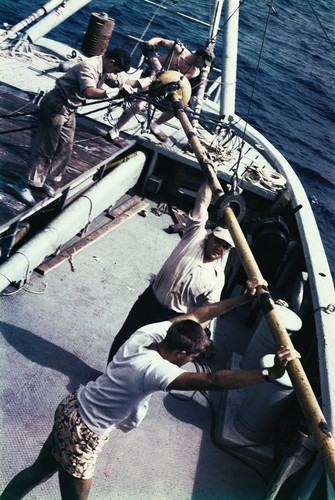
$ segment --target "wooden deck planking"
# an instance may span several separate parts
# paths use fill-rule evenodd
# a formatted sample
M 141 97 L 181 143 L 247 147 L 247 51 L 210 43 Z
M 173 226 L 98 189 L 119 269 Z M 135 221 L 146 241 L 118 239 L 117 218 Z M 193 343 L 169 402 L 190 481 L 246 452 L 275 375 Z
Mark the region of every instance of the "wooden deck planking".
M 32 95 L 18 90 L 10 86 L 1 85 L 0 90 L 0 234 L 19 220 L 24 219 L 31 213 L 36 212 L 40 203 L 42 209 L 45 205 L 55 202 L 41 192 L 33 191 L 38 204 L 34 207 L 29 207 L 17 200 L 11 192 L 10 188 L 25 172 L 28 167 L 33 134 L 37 123 L 37 107 L 32 101 Z M 79 183 L 81 178 L 89 178 L 91 174 L 93 184 L 93 176 L 101 166 L 129 149 L 134 144 L 134 140 L 125 140 L 123 148 L 108 143 L 103 136 L 107 133 L 109 126 L 102 124 L 98 124 L 88 117 L 82 116 L 78 114 L 73 153 L 62 179 L 58 186 L 61 191 Z M 21 116 L 5 117 L 15 112 L 20 113 L 32 113 Z M 8 133 L 8 129 L 13 131 Z

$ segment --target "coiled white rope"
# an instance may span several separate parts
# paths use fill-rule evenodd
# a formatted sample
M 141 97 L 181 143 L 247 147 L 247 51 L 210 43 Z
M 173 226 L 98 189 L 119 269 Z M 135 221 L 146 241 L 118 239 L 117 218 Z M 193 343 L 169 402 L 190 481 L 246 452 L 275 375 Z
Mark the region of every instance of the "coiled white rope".
M 248 167 L 243 176 L 243 180 L 253 183 L 259 183 L 271 190 L 276 191 L 282 190 L 286 185 L 287 181 L 284 176 L 277 172 L 268 168 L 262 167 L 258 167 L 253 165 Z

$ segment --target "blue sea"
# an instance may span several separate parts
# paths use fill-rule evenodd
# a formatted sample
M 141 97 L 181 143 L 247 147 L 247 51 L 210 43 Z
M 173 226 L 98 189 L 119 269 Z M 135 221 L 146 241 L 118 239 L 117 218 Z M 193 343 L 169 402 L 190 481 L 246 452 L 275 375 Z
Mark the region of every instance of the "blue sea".
M 301 180 L 311 202 L 327 254 L 332 274 L 335 280 L 335 61 L 335 0 L 279 0 L 273 3 L 262 0 L 240 1 L 240 28 L 236 111 L 265 135 L 284 155 L 291 164 Z M 52 31 L 52 36 L 58 40 L 80 49 L 83 35 L 92 12 L 105 12 L 116 20 L 115 31 L 112 36 L 111 46 L 123 46 L 123 42 L 115 32 L 120 31 L 144 39 L 157 35 L 173 39 L 178 37 L 192 50 L 204 44 L 208 35 L 208 27 L 177 16 L 174 11 L 209 22 L 211 18 L 214 1 L 200 0 L 164 0 L 153 5 L 140 0 L 93 0 L 74 16 Z M 0 26 L 3 22 L 16 23 L 42 6 L 43 0 L 0 0 Z M 216 66 L 220 58 L 220 39 L 218 38 L 216 49 Z M 132 52 L 135 42 L 126 48 Z M 269 15 L 269 3 L 273 6 Z M 157 8 L 158 3 L 164 8 Z

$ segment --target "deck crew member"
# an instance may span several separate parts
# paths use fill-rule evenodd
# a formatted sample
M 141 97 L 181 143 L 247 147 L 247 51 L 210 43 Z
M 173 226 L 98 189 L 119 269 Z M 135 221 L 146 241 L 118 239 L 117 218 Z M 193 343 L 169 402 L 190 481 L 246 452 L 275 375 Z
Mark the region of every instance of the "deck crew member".
M 129 338 L 132 333 L 144 325 L 169 319 L 179 314 L 185 314 L 202 305 L 217 302 L 220 298 L 225 281 L 224 268 L 230 251 L 234 246 L 233 240 L 228 230 L 218 227 L 209 232 L 205 229 L 208 218 L 208 210 L 212 197 L 212 192 L 207 182 L 204 182 L 199 189 L 196 197 L 194 206 L 188 217 L 182 238 L 163 265 L 152 284 L 140 295 L 130 311 L 121 329 L 116 336 L 111 347 L 108 359 L 109 363 L 121 345 Z
M 192 313 L 163 322 L 149 325 L 134 334 L 120 350 L 105 371 L 96 381 L 92 381 L 64 399 L 56 409 L 53 428 L 36 460 L 31 466 L 17 474 L 7 486 L 1 496 L 1 500 L 13 500 L 22 498 L 38 485 L 48 479 L 58 471 L 62 500 L 74 499 L 83 500 L 88 498 L 97 457 L 113 429 L 118 428 L 126 432 L 139 425 L 147 413 L 149 400 L 153 393 L 159 391 L 181 390 L 186 391 L 218 389 L 236 389 L 261 383 L 265 381 L 260 370 L 222 370 L 210 373 L 188 372 L 180 367 L 197 357 L 207 345 L 208 337 L 200 324 L 250 301 L 255 291 L 254 287 L 263 284 L 254 278 L 247 285 L 247 293 L 199 308 Z M 274 365 L 268 371 L 267 381 L 275 380 L 283 376 L 287 363 L 300 356 L 295 350 L 283 346 L 276 354 Z
M 208 64 L 213 64 L 214 56 L 210 50 L 202 47 L 192 52 L 179 40 L 171 40 L 160 37 L 153 37 L 147 43 L 145 53 L 155 72 L 171 70 L 179 72 L 187 77 L 194 89 L 197 82 L 197 77 L 199 77 L 201 68 Z M 144 109 L 145 105 L 145 100 L 137 100 L 129 107 L 124 112 L 119 119 L 116 124 L 108 133 L 106 138 L 111 141 L 115 140 L 119 137 L 119 133 L 134 115 Z M 164 142 L 168 139 L 161 129 L 161 125 L 173 117 L 173 113 L 164 111 L 158 119 L 150 123 L 150 130 L 160 141 Z M 168 50 L 167 55 L 157 57 L 154 51 L 155 46 L 161 46 Z M 141 90 L 149 90 L 143 88 Z
M 49 184 L 60 182 L 64 171 L 72 153 L 76 122 L 75 117 L 77 109 L 85 103 L 86 99 L 103 99 L 115 97 L 119 90 L 125 85 L 127 77 L 121 77 L 120 73 L 129 71 L 130 65 L 130 55 L 124 49 L 117 48 L 106 51 L 104 55 L 94 56 L 74 65 L 62 76 L 56 80 L 55 87 L 43 97 L 40 104 L 38 126 L 33 142 L 29 171 L 27 177 L 21 179 L 13 188 L 15 196 L 23 202 L 31 206 L 36 203 L 31 188 L 41 189 L 50 197 L 55 196 L 55 189 Z M 110 89 L 102 88 L 105 83 Z

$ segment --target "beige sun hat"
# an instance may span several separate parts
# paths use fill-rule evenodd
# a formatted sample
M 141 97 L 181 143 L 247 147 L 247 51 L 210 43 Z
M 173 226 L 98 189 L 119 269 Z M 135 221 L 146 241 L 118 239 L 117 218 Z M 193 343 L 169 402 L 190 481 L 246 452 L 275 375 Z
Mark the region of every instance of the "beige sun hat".
M 231 247 L 235 247 L 234 241 L 233 240 L 228 229 L 225 229 L 219 226 L 216 226 L 212 231 L 213 234 L 218 238 L 223 240 L 228 243 Z

